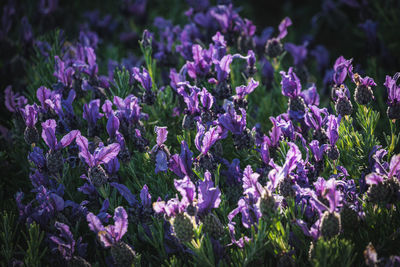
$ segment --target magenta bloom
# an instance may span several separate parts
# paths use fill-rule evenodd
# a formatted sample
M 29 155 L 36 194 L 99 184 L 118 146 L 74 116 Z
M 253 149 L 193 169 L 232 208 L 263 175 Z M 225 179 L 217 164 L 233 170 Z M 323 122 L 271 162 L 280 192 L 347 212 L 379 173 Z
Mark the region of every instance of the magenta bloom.
M 115 210 L 113 220 L 114 218 L 114 225 L 109 225 L 105 227 L 103 225 L 98 217 L 92 213 L 87 214 L 86 218 L 89 224 L 89 228 L 98 235 L 99 238 L 104 247 L 110 247 L 119 242 L 125 234 L 128 228 L 128 215 L 123 207 L 117 207 Z

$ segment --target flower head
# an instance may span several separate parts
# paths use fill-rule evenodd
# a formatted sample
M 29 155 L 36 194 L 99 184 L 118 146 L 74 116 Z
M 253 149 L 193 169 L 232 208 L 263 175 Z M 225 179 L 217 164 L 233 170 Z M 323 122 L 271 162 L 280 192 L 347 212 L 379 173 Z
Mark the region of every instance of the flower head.
M 104 247 L 110 247 L 116 244 L 120 241 L 127 231 L 128 227 L 128 215 L 123 207 L 117 207 L 114 212 L 114 225 L 109 225 L 105 227 L 103 225 L 98 217 L 92 213 L 87 214 L 86 218 L 89 224 L 89 228 L 98 235 L 99 238 Z

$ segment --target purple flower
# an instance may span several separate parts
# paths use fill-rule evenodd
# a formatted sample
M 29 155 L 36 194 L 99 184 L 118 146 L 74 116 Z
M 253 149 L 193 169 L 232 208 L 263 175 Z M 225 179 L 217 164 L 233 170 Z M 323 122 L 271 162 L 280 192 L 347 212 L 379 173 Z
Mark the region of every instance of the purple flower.
M 320 98 L 316 88 L 315 84 L 311 84 L 313 85 L 308 89 L 301 92 L 300 95 L 304 100 L 306 105 L 314 105 L 318 106 L 320 102 Z
M 182 72 L 187 69 L 184 66 L 178 74 L 174 68 L 172 68 L 170 69 L 170 73 L 169 75 L 170 81 L 170 85 L 176 92 L 179 84 L 185 82 L 185 78 L 183 74 L 180 72 Z
M 79 148 L 80 152 L 79 151 L 79 156 L 85 160 L 89 167 L 93 167 L 98 165 L 107 163 L 111 160 L 117 156 L 120 150 L 120 146 L 118 143 L 114 143 L 109 145 L 105 147 L 101 146 L 95 150 L 94 154 L 91 154 L 89 150 L 87 137 L 86 138 L 80 134 L 76 135 L 76 142 Z
M 188 176 L 186 176 L 183 179 L 179 180 L 174 180 L 174 185 L 177 191 L 181 194 L 182 198 L 181 203 L 182 204 L 186 207 L 189 205 L 193 203 L 193 202 L 196 197 L 196 187 L 192 182 Z
M 365 86 L 365 87 L 369 87 L 376 86 L 376 84 L 373 79 L 367 76 L 365 77 L 364 78 L 357 74 L 353 74 L 355 75 L 352 75 L 352 79 L 354 83 Z
M 229 106 L 227 112 L 219 117 L 218 122 L 225 128 L 230 131 L 234 134 L 236 134 L 240 135 L 246 127 L 246 110 L 242 108 L 238 109 L 240 110 L 242 115 L 238 115 L 233 107 Z
M 283 166 L 281 167 L 272 162 L 271 164 L 273 168 L 269 173 L 270 187 L 274 190 L 280 182 L 287 177 L 290 173 L 296 169 L 297 165 L 297 163 L 301 160 L 302 156 L 302 155 L 298 147 L 294 143 L 290 142 L 287 143 L 290 147 L 289 151 L 287 152 L 285 162 Z
M 112 106 L 113 106 L 112 102 L 108 99 L 107 99 L 102 106 L 102 110 L 105 115 L 107 119 L 113 114 L 114 114 L 114 112 Z
M 23 108 L 25 109 L 21 109 L 21 112 L 25 121 L 26 126 L 30 128 L 34 128 L 38 120 L 38 115 L 37 108 L 36 104 L 32 105 L 27 105 Z
M 281 86 L 282 84 L 282 94 L 288 97 L 293 98 L 294 98 L 300 95 L 301 89 L 301 84 L 299 79 L 293 71 L 293 67 L 290 67 L 287 74 L 285 73 L 287 72 L 281 71 L 280 73 L 282 77 Z
M 106 126 L 107 132 L 112 140 L 116 135 L 118 131 L 120 124 L 120 122 L 118 118 L 113 114 L 111 114 L 108 119 L 108 121 Z
M 146 91 L 151 91 L 152 87 L 152 80 L 147 70 L 143 67 L 142 68 L 142 74 L 139 69 L 140 68 L 134 67 L 132 71 L 133 71 L 133 75 L 134 79 L 138 81 Z
M 319 142 L 318 140 L 314 140 L 310 142 L 309 146 L 311 151 L 312 151 L 315 161 L 318 162 L 322 160 L 323 160 L 323 156 L 327 148 L 328 148 L 326 144 L 319 146 Z
M 228 54 L 229 55 L 225 55 L 215 66 L 217 73 L 217 79 L 219 83 L 223 82 L 223 81 L 227 80 L 228 77 L 231 71 L 230 66 L 233 60 L 233 59 L 232 55 Z
M 368 40 L 370 43 L 374 43 L 376 41 L 377 37 L 377 31 L 378 23 L 369 19 L 364 22 L 365 23 L 360 23 L 358 26 L 363 30 L 367 36 Z
M 51 241 L 55 243 L 58 246 L 53 249 L 58 249 L 64 259 L 68 261 L 72 259 L 76 250 L 81 256 L 86 250 L 87 244 L 85 243 L 81 243 L 82 238 L 81 237 L 76 241 L 75 241 L 71 232 L 69 226 L 63 223 L 56 221 L 55 223 L 55 227 L 59 232 L 58 236 L 54 235 L 52 235 L 49 237 Z
M 117 174 L 118 171 L 120 167 L 120 164 L 118 158 L 116 158 L 118 157 L 114 158 L 107 163 L 105 164 L 105 168 L 108 174 Z
M 62 104 L 61 99 L 62 101 L 61 95 L 57 93 L 54 91 L 52 91 L 47 88 L 43 86 L 41 86 L 37 91 L 36 95 L 41 104 L 41 112 L 45 113 L 51 110 L 52 110 L 61 117 L 63 116 Z
M 197 126 L 197 133 L 195 139 L 195 143 L 196 147 L 203 155 L 207 154 L 207 153 L 213 144 L 217 141 L 222 138 L 221 134 L 221 130 L 218 126 L 210 127 L 208 131 L 206 133 L 203 125 L 201 125 L 198 121 Z
M 59 82 L 61 82 L 64 86 L 69 87 L 71 87 L 72 86 L 73 76 L 75 72 L 75 70 L 71 67 L 65 67 L 65 63 L 57 56 L 55 56 L 55 68 L 54 66 L 55 71 L 53 75 L 57 78 Z
M 72 117 L 73 118 L 75 116 L 73 107 L 72 105 L 74 100 L 76 96 L 76 94 L 75 90 L 71 89 L 66 100 L 62 100 L 62 105 L 64 108 L 68 116 Z
M 247 95 L 251 93 L 258 87 L 259 83 L 260 82 L 256 81 L 252 78 L 249 82 L 247 86 L 243 85 L 238 87 L 236 87 L 236 94 L 238 99 L 242 99 Z
M 204 175 L 204 181 L 199 181 L 198 190 L 199 190 L 198 195 L 198 212 L 201 214 L 206 214 L 212 211 L 211 210 L 211 209 L 220 207 L 219 206 L 221 201 L 220 197 L 221 193 L 218 187 L 214 187 L 214 183 L 211 178 L 211 173 L 207 170 Z
M 19 111 L 22 107 L 26 105 L 28 101 L 24 96 L 20 96 L 19 93 L 15 94 L 14 93 L 12 90 L 12 88 L 10 84 L 9 86 L 7 86 L 4 92 L 5 96 L 5 105 L 6 107 L 9 111 L 14 113 Z
M 331 145 L 334 146 L 339 138 L 339 127 L 341 119 L 341 116 L 335 117 L 334 115 L 330 115 L 328 116 L 327 129 L 327 134 Z
M 17 193 L 16 198 L 17 204 L 20 211 L 20 218 L 28 223 L 35 221 L 44 227 L 47 225 L 50 220 L 56 216 L 58 212 L 64 210 L 65 204 L 62 196 L 64 188 L 61 184 L 56 190 L 49 190 L 42 185 L 38 187 L 33 189 L 32 192 L 36 193 L 36 198 L 26 205 L 26 206 L 22 204 L 23 193 Z M 33 206 L 35 201 L 37 205 Z
M 219 30 L 223 33 L 225 33 L 232 32 L 237 20 L 241 19 L 240 18 L 236 11 L 234 10 L 232 5 L 231 4 L 229 5 L 222 5 L 212 8 L 210 11 L 211 16 L 217 21 L 219 28 Z
M 342 199 L 342 195 L 340 191 L 336 189 L 336 180 L 333 178 L 326 182 L 326 186 L 324 194 L 325 198 L 328 200 L 329 204 L 329 210 L 331 213 L 335 211 L 336 211 L 339 206 Z
M 182 140 L 181 145 L 181 151 L 180 155 L 176 154 L 172 156 L 169 162 L 169 166 L 170 170 L 174 172 L 175 174 L 181 178 L 185 177 L 186 176 L 191 176 L 192 172 L 193 153 L 190 151 L 188 146 L 186 142 Z
M 28 158 L 31 161 L 35 164 L 38 169 L 42 170 L 45 168 L 46 164 L 46 160 L 44 156 L 43 151 L 40 147 L 36 146 L 33 149 L 33 151 L 29 153 Z
M 302 65 L 304 62 L 307 56 L 308 51 L 307 48 L 308 43 L 307 42 L 302 45 L 300 45 L 298 46 L 292 43 L 286 43 L 285 46 L 285 50 L 287 50 L 292 56 L 294 61 L 294 65 L 297 66 Z
M 273 126 L 270 132 L 269 133 L 269 139 L 267 136 L 267 142 L 269 147 L 277 147 L 279 143 L 280 139 L 280 138 L 282 135 L 282 131 L 280 127 L 277 126 L 278 122 L 276 118 L 272 117 L 269 118 L 273 124 Z
M 86 218 L 89 224 L 90 229 L 97 234 L 104 247 L 108 247 L 112 246 L 120 241 L 127 231 L 128 227 L 128 215 L 123 207 L 117 207 L 115 210 L 113 220 L 114 218 L 114 225 L 109 225 L 105 227 L 103 225 L 98 217 L 92 213 L 88 213 Z
M 145 184 L 142 189 L 140 193 L 140 197 L 142 205 L 146 208 L 150 208 L 152 203 L 151 200 L 151 194 L 149 192 L 148 186 Z
M 200 45 L 196 44 L 192 46 L 192 48 L 193 62 L 187 62 L 186 64 L 189 76 L 194 79 L 196 79 L 199 77 L 203 77 L 210 71 L 212 62 L 212 53 L 213 51 L 212 46 L 209 50 L 203 49 Z
M 259 150 L 262 161 L 268 166 L 271 158 L 270 156 L 268 142 L 266 141 L 264 141 L 261 145 Z
M 400 103 L 400 85 L 397 85 L 397 81 L 400 76 L 400 73 L 396 73 L 393 77 L 391 77 L 387 75 L 386 78 L 384 85 L 387 89 L 388 95 L 388 104 L 391 105 L 395 105 L 398 103 Z
M 212 107 L 214 102 L 214 98 L 212 94 L 208 92 L 206 88 L 203 87 L 202 91 L 199 93 L 200 99 L 200 101 L 205 111 L 206 110 L 211 110 Z
M 185 104 L 186 102 L 187 107 L 186 111 L 190 114 L 194 114 L 200 112 L 199 105 L 199 100 L 198 96 L 199 96 L 200 89 L 195 86 L 191 86 L 187 83 L 181 83 L 179 88 L 177 90 L 178 94 L 180 94 L 184 99 Z M 189 91 L 189 94 L 186 92 L 183 86 L 187 87 Z
M 287 28 L 292 25 L 292 22 L 290 18 L 289 17 L 285 17 L 281 22 L 279 26 L 279 32 L 278 39 L 280 40 L 284 38 L 287 34 Z
M 388 167 L 386 165 L 387 169 L 382 169 L 384 168 L 377 169 L 377 172 L 374 172 L 369 174 L 365 177 L 366 183 L 370 185 L 375 184 L 377 184 L 383 182 L 385 175 L 389 180 L 393 177 L 400 177 L 400 154 L 392 156 Z
M 168 135 L 167 127 L 161 127 L 155 126 L 155 131 L 157 135 L 157 139 L 156 143 L 158 143 L 151 149 L 151 154 L 155 155 L 156 162 L 156 166 L 155 173 L 162 171 L 166 172 L 168 169 L 168 164 L 169 152 L 165 146 L 164 143 L 167 139 L 167 133 Z
M 352 69 L 353 71 L 352 60 L 354 59 L 347 60 L 342 56 L 340 56 L 336 61 L 334 65 L 334 72 L 333 79 L 336 85 L 342 85 L 347 75 L 349 74 L 350 78 L 352 75 Z
M 98 119 L 102 118 L 105 115 L 100 113 L 99 114 L 100 103 L 100 99 L 97 99 L 90 101 L 89 106 L 88 104 L 84 104 L 83 111 L 83 118 L 88 122 L 89 126 L 94 128 L 96 126 Z
M 306 113 L 305 118 L 305 122 L 307 126 L 311 127 L 316 130 L 320 129 L 326 124 L 328 116 L 328 112 L 326 108 L 321 109 L 316 106 L 313 105 L 309 107 L 309 111 Z
M 243 174 L 242 182 L 243 186 L 243 194 L 246 195 L 251 195 L 254 199 L 258 199 L 261 195 L 263 191 L 262 185 L 258 182 L 258 178 L 261 176 L 257 173 L 253 171 L 250 165 L 249 165 L 244 169 Z
M 135 123 L 139 121 L 141 119 L 146 117 L 146 115 L 145 114 L 141 112 L 141 108 L 139 104 L 139 99 L 136 97 L 132 95 L 128 95 L 125 99 L 123 99 L 117 96 L 114 96 L 114 100 L 113 101 L 118 110 L 116 112 L 116 116 L 121 120 L 119 121 L 125 120 L 129 123 Z
M 49 148 L 53 151 L 59 150 L 67 146 L 73 142 L 75 138 L 79 136 L 80 134 L 79 130 L 74 130 L 67 134 L 58 142 L 55 133 L 56 127 L 57 125 L 55 120 L 50 119 L 42 123 L 42 135 L 41 135 L 43 139 Z

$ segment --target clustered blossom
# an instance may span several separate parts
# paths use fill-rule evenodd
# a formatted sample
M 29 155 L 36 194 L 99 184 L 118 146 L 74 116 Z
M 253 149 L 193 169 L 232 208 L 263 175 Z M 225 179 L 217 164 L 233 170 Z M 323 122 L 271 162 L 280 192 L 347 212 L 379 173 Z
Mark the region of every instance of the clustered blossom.
M 5 90 L 5 105 L 16 124 L 11 140 L 18 134 L 20 124 L 28 155 L 30 179 L 34 196 L 24 205 L 24 194 L 20 191 L 15 197 L 21 221 L 28 223 L 37 222 L 46 234 L 51 251 L 68 265 L 90 265 L 85 258 L 88 244 L 111 254 L 105 261 L 111 266 L 130 266 L 140 258 L 136 252 L 148 248 L 156 249 L 166 263 L 171 263 L 169 257 L 179 255 L 198 257 L 200 253 L 213 251 L 216 262 L 231 263 L 228 254 L 238 249 L 240 257 L 258 245 L 258 233 L 263 234 L 262 223 L 267 222 L 268 239 L 279 225 L 284 248 L 273 247 L 277 262 L 292 260 L 300 255 L 301 243 L 312 242 L 311 248 L 319 242 L 341 238 L 369 222 L 365 219 L 371 207 L 384 213 L 392 214 L 400 200 L 400 157 L 392 128 L 392 143 L 384 150 L 373 136 L 364 136 L 368 129 L 361 124 L 360 131 L 349 117 L 356 111 L 368 113 L 375 98 L 373 88 L 378 86 L 378 80 L 353 72 L 353 59 L 337 58 L 325 82 L 333 84 L 331 98 L 334 108 L 323 107 L 322 89 L 312 82 L 306 66 L 311 55 L 316 61 L 321 75 L 329 64 L 329 54 L 325 48 L 307 40 L 300 45 L 283 42 L 293 21 L 287 17 L 283 19 L 275 36 L 271 26 L 257 35 L 256 27 L 250 20 L 242 18 L 232 4 L 210 5 L 209 1 L 187 1 L 190 7 L 185 14 L 189 22 L 182 27 L 160 17 L 153 19 L 156 32 L 144 31 L 140 43 L 144 59 L 132 55 L 119 62 L 109 60 L 107 67 L 107 76 L 100 75 L 102 68 L 98 64 L 96 50 L 101 38 L 89 28 L 97 28 L 105 34 L 113 32 L 119 24 L 112 16 L 101 17 L 97 11 L 87 13 L 88 25 L 82 27 L 77 42 L 63 45 L 60 53 L 49 60 L 54 63 L 54 85 L 40 86 L 32 103 L 25 97 L 13 92 L 10 85 Z M 388 91 L 387 114 L 392 127 L 400 117 L 400 87 L 397 83 L 400 73 L 387 77 L 384 84 Z M 125 0 L 120 8 L 125 15 L 146 21 L 146 0 Z M 137 33 L 124 32 L 120 37 L 121 43 L 137 43 Z M 29 22 L 24 19 L 24 41 L 34 42 Z M 379 259 L 369 245 L 365 253 L 367 261 L 377 264 Z M 57 1 L 49 1 L 44 13 L 49 14 L 56 11 Z M 293 58 L 293 66 L 283 65 L 284 50 Z M 346 160 L 355 155 L 354 161 L 370 159 L 356 167 Z M 93 232 L 76 239 L 78 230 L 87 228 Z M 276 110 L 263 106 L 265 93 Z M 345 145 L 352 138 L 357 141 L 351 149 Z M 350 130 L 355 132 L 350 137 L 343 134 Z M 351 103 L 353 89 L 356 108 Z M 142 263 L 150 253 L 143 253 Z M 108 214 L 114 208 L 114 217 Z

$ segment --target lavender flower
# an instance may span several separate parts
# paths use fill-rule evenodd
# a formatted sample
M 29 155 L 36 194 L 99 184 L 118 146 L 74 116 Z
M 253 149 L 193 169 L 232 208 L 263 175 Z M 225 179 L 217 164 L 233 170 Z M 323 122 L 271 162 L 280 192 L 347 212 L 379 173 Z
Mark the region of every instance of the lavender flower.
M 283 53 L 283 46 L 281 42 L 281 41 L 287 34 L 287 28 L 292 25 L 292 22 L 290 18 L 286 17 L 287 18 L 283 19 L 279 26 L 279 33 L 278 37 L 269 39 L 266 45 L 265 51 L 266 51 L 267 56 L 271 58 L 275 58 L 279 56 Z
M 106 164 L 117 156 L 120 150 L 120 146 L 118 143 L 114 143 L 105 147 L 101 142 L 100 146 L 94 151 L 93 155 L 89 150 L 88 139 L 79 134 L 76 137 L 76 142 L 79 148 L 79 156 L 86 162 L 89 167 L 89 174 L 88 172 L 89 181 L 95 186 L 100 186 L 108 181 L 108 176 L 100 165 L 101 164 Z
M 24 96 L 20 96 L 19 93 L 14 94 L 11 85 L 8 85 L 4 91 L 5 105 L 6 107 L 9 111 L 14 113 L 17 112 L 26 105 L 28 101 Z
M 327 135 L 329 139 L 330 146 L 328 152 L 328 157 L 333 160 L 334 160 L 338 159 L 339 155 L 339 151 L 336 146 L 336 142 L 338 141 L 339 137 L 339 127 L 341 119 L 341 116 L 336 117 L 333 115 L 329 115 L 328 117 L 327 130 Z
M 381 168 L 376 169 L 377 172 L 373 172 L 367 175 L 365 178 L 366 183 L 370 186 L 368 190 L 368 197 L 371 202 L 376 203 L 393 203 L 400 198 L 400 184 L 399 180 L 400 174 L 400 154 L 392 156 L 389 166 L 387 166 L 387 169 Z
M 389 119 L 393 120 L 400 119 L 400 84 L 398 87 L 397 82 L 397 81 L 400 76 L 400 73 L 396 73 L 393 77 L 387 76 L 384 84 L 387 89 L 388 95 L 388 99 L 387 103 L 388 103 L 387 115 Z
M 63 167 L 64 162 L 62 154 L 61 149 L 71 144 L 74 140 L 80 133 L 78 130 L 74 130 L 67 134 L 58 142 L 55 134 L 57 125 L 55 120 L 48 120 L 42 123 L 42 132 L 41 136 L 47 145 L 50 149 L 46 156 L 46 165 L 49 172 L 53 174 L 58 173 Z
M 352 59 L 348 60 L 347 60 L 342 56 L 340 56 L 335 62 L 334 67 L 334 71 L 333 80 L 337 86 L 339 86 L 344 83 L 345 80 L 347 75 L 352 76 L 352 72 L 353 68 L 352 63 Z
M 110 247 L 116 244 L 120 241 L 127 231 L 128 225 L 128 215 L 123 207 L 117 207 L 115 210 L 113 220 L 114 218 L 114 225 L 109 225 L 104 227 L 99 218 L 91 212 L 87 214 L 87 220 L 89 224 L 89 228 L 98 235 L 101 242 L 104 247 Z
M 371 88 L 372 86 L 376 86 L 376 84 L 373 80 L 373 79 L 367 76 L 363 78 L 364 77 L 362 77 L 356 73 L 356 74 L 353 75 L 353 80 L 357 86 L 355 91 L 354 96 L 355 101 L 361 105 L 365 105 L 367 104 L 374 98 L 372 89 Z
M 38 142 L 39 140 L 39 135 L 35 125 L 37 123 L 38 117 L 37 118 L 38 114 L 37 108 L 38 109 L 36 105 L 26 105 L 24 109 L 21 109 L 21 112 L 25 121 L 26 127 L 24 134 L 24 138 L 26 142 L 26 143 L 30 145 Z
M 168 166 L 169 164 L 169 169 L 175 173 L 178 177 L 182 178 L 186 176 L 191 176 L 192 172 L 193 153 L 190 151 L 188 146 L 186 142 L 182 140 L 181 145 L 181 151 L 180 155 L 176 154 L 171 157 Z
M 82 242 L 81 236 L 76 242 L 70 230 L 69 226 L 63 223 L 56 221 L 55 226 L 59 232 L 59 236 L 53 235 L 50 236 L 50 240 L 58 246 L 53 249 L 58 250 L 64 259 L 72 264 L 80 262 L 84 262 L 86 265 L 90 265 L 86 261 L 86 260 L 81 257 L 86 253 L 87 244 Z M 74 254 L 78 254 L 75 257 Z
M 135 258 L 135 253 L 131 247 L 121 240 L 126 233 L 128 228 L 128 215 L 123 207 L 117 207 L 114 212 L 114 225 L 109 225 L 104 227 L 99 218 L 92 213 L 88 213 L 87 217 L 86 217 L 89 224 L 89 228 L 98 235 L 101 242 L 104 247 L 111 247 L 111 253 L 113 257 L 114 261 L 117 266 L 128 266 L 132 264 Z
M 83 111 L 83 117 L 88 123 L 88 135 L 91 136 L 97 135 L 98 130 L 97 121 L 105 115 L 101 113 L 99 113 L 100 103 L 100 99 L 96 99 L 91 101 L 90 102 L 88 106 L 88 104 L 84 104 Z
M 72 86 L 73 80 L 73 76 L 75 72 L 74 68 L 69 66 L 67 67 L 66 67 L 64 62 L 57 56 L 55 56 L 55 68 L 54 66 L 55 71 L 53 75 L 57 78 L 60 83 L 62 83 L 65 87 L 69 88 Z
M 156 164 L 155 173 L 162 171 L 166 172 L 168 169 L 168 161 L 170 157 L 170 153 L 168 149 L 164 144 L 167 139 L 168 131 L 167 132 L 167 127 L 160 127 L 156 126 L 155 131 L 157 135 L 157 144 L 152 148 L 151 153 L 155 158 Z
M 306 110 L 306 106 L 303 98 L 301 95 L 301 84 L 299 79 L 293 71 L 292 67 L 288 69 L 288 73 L 281 71 L 280 73 L 282 77 L 281 86 L 282 84 L 282 94 L 289 97 L 288 109 L 290 117 L 296 119 L 302 119 Z
M 259 83 L 253 79 L 251 79 L 248 84 L 247 86 L 243 85 L 238 87 L 236 87 L 236 95 L 234 96 L 234 100 L 235 108 L 237 109 L 242 108 L 246 109 L 247 107 L 247 101 L 245 98 L 245 96 L 250 94 L 251 93 L 258 87 Z

